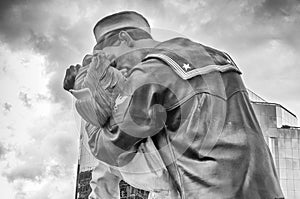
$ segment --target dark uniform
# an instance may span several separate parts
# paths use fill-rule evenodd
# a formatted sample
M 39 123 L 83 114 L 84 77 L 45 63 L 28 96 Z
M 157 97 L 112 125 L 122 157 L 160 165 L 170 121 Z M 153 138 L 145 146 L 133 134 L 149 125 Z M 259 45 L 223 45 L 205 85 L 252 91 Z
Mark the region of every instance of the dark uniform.
M 232 60 L 226 53 L 210 48 L 183 38 L 176 38 L 159 44 L 146 56 L 144 60 L 133 68 L 124 86 L 124 91 L 116 100 L 112 116 L 109 122 L 103 127 L 103 132 L 91 124 L 87 126 L 91 151 L 99 159 L 113 166 L 122 166 L 127 164 L 134 156 L 138 148 L 149 135 L 151 137 L 171 177 L 174 187 L 184 199 L 202 198 L 207 199 L 270 199 L 283 198 L 283 196 L 270 152 L 265 142 L 259 125 L 250 102 L 246 89 L 240 76 L 241 73 Z

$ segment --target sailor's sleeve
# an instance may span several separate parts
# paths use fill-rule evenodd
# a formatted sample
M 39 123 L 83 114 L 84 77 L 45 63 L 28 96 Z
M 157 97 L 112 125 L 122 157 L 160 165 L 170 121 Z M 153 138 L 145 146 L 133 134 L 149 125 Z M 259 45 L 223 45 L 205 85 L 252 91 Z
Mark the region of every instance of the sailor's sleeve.
M 98 127 L 102 127 L 107 121 L 111 115 L 112 107 L 115 99 L 119 91 L 121 86 L 125 80 L 125 77 L 116 68 L 110 67 L 102 71 L 101 66 L 96 67 L 91 65 L 86 71 L 87 72 L 78 79 L 79 83 L 81 79 L 81 89 L 77 90 L 71 90 L 72 94 L 77 98 L 75 105 L 77 111 L 82 117 L 85 121 L 90 123 Z M 91 62 L 93 64 L 99 64 Z
M 164 128 L 166 117 L 166 112 L 163 106 L 163 95 L 165 88 L 155 82 L 157 77 L 158 76 L 142 68 L 136 67 L 132 72 L 125 84 L 124 89 L 115 100 L 113 112 L 110 122 L 105 125 L 100 132 L 93 124 L 87 124 L 86 128 L 89 133 L 89 144 L 91 151 L 96 158 L 109 164 L 115 166 L 122 166 L 128 163 L 134 155 L 140 143 L 148 137 L 156 134 Z

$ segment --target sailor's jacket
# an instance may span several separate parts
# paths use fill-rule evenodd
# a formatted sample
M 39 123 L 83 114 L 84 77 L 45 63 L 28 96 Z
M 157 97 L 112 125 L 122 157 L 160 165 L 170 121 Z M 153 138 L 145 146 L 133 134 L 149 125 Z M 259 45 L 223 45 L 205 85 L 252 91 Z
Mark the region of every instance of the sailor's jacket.
M 187 199 L 274 199 L 283 197 L 274 165 L 273 160 L 250 102 L 247 91 L 241 77 L 241 72 L 229 55 L 224 52 L 196 43 L 184 38 L 176 38 L 161 43 L 148 53 L 142 61 L 131 69 L 123 90 L 115 100 L 112 115 L 101 131 L 91 123 L 87 126 L 90 149 L 98 159 L 111 165 L 121 167 L 129 163 L 134 157 L 140 145 L 144 143 L 147 138 L 151 137 L 171 178 L 172 183 L 182 198 Z

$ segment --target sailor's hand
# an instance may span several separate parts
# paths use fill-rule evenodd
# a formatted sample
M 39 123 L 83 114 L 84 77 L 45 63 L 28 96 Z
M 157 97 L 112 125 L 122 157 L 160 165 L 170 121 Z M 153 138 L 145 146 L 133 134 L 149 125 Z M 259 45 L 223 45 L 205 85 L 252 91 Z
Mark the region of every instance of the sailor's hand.
M 78 63 L 76 66 L 72 65 L 67 69 L 65 75 L 63 83 L 63 88 L 68 91 L 69 91 L 69 90 L 74 88 L 75 78 L 78 73 L 78 71 L 81 66 Z
M 84 55 L 86 56 L 84 57 L 82 62 L 82 66 L 85 67 L 85 66 L 90 64 L 92 60 L 93 56 L 94 55 L 86 54 L 88 55 Z
M 98 86 L 99 86 L 99 82 L 104 78 L 111 63 L 108 57 L 105 53 L 101 51 L 96 54 L 94 54 L 91 62 L 87 71 L 87 75 L 85 81 L 85 87 L 86 87 L 90 89 L 93 94 Z
M 89 70 L 93 73 L 97 73 L 97 75 L 100 75 L 99 78 L 104 75 L 105 71 L 109 66 L 111 62 L 109 59 L 109 56 L 102 51 L 97 52 L 99 53 L 94 54 L 92 60 L 90 64 L 90 68 Z

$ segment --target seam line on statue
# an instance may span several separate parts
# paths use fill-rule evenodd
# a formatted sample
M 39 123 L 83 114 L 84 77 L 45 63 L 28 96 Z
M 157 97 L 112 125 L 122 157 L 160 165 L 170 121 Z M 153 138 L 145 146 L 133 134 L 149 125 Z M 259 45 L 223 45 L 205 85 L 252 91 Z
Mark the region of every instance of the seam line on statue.
M 227 97 L 227 101 L 228 100 L 235 95 L 240 92 L 246 92 L 248 95 L 248 93 L 246 89 L 239 89 L 235 91 L 231 94 L 231 95 Z
M 201 94 L 206 94 L 211 95 L 215 97 L 219 98 L 225 101 L 226 99 L 222 97 L 215 94 L 209 92 L 203 89 L 198 89 L 200 90 L 194 91 L 194 92 L 189 94 L 174 104 L 167 108 L 165 109 L 168 111 L 169 111 L 173 110 L 187 101 L 196 95 Z
M 174 150 L 171 144 L 171 142 L 169 137 L 165 132 L 166 140 L 167 138 L 167 143 L 171 152 L 172 160 L 174 161 L 173 164 L 176 170 L 177 175 L 180 185 L 180 187 L 182 187 L 184 193 L 184 190 L 184 189 L 182 180 L 181 175 L 179 171 L 177 163 L 177 159 L 175 157 Z M 183 199 L 185 198 L 184 194 L 183 192 Z

